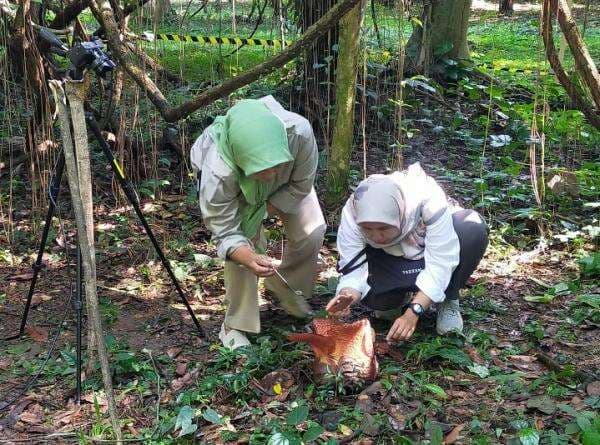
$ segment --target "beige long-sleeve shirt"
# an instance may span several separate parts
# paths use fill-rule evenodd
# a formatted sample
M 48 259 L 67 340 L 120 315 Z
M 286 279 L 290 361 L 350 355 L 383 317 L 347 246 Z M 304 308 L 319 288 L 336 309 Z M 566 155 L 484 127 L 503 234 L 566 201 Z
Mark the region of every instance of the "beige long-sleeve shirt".
M 216 244 L 219 257 L 226 259 L 227 255 L 242 245 L 254 245 L 241 231 L 242 209 L 247 205 L 234 173 L 221 157 L 211 135 L 209 126 L 192 145 L 190 156 L 193 169 L 201 172 L 201 180 L 199 186 L 199 198 L 202 215 L 206 227 L 211 231 L 213 240 Z M 260 99 L 271 111 L 283 121 L 287 131 L 289 148 L 294 160 L 279 167 L 276 180 L 271 183 L 269 202 L 282 212 L 293 214 L 304 197 L 312 190 L 318 162 L 318 152 L 313 130 L 308 120 L 298 114 L 285 110 L 271 95 Z

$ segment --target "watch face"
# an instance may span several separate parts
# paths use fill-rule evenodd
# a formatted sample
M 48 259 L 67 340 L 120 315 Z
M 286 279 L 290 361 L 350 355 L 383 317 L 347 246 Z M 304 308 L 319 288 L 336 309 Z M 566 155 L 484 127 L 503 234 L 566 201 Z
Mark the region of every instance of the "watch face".
M 411 309 L 418 315 L 422 315 L 424 311 L 423 307 L 419 304 L 418 303 L 414 303 L 412 304 L 411 305 Z

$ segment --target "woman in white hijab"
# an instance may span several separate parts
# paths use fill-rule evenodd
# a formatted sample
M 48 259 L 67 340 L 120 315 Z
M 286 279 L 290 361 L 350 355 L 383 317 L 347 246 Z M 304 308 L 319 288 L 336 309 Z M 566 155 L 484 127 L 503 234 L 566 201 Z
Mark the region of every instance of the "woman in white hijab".
M 462 209 L 449 203 L 445 194 L 433 178 L 427 176 L 419 164 L 412 164 L 408 169 L 388 175 L 373 175 L 361 182 L 343 209 L 337 240 L 341 277 L 336 294 L 325 308 L 333 316 L 346 313 L 351 305 L 360 301 L 376 311 L 376 316 L 394 319 L 393 324 L 387 335 L 387 341 L 407 340 L 412 336 L 421 315 L 433 304 L 437 304 L 437 332 L 442 335 L 452 331 L 462 331 L 463 324 L 458 300 L 459 292 L 478 265 L 487 247 L 487 228 L 481 217 L 475 211 Z

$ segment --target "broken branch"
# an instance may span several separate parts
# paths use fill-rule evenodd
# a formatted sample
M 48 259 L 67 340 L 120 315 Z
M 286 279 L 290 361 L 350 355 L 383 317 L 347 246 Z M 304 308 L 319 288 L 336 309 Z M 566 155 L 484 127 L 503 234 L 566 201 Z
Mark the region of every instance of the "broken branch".
M 305 31 L 302 37 L 278 54 L 273 57 L 240 75 L 226 81 L 222 84 L 203 92 L 191 100 L 176 107 L 171 106 L 162 92 L 143 70 L 132 62 L 130 55 L 122 41 L 115 18 L 113 10 L 108 0 L 90 0 L 90 7 L 94 15 L 105 30 L 109 47 L 126 72 L 146 93 L 159 112 L 167 122 L 174 122 L 186 117 L 201 107 L 207 105 L 224 96 L 274 71 L 301 54 L 318 38 L 325 33 L 357 4 L 361 0 L 343 0 L 337 3 L 320 19 Z

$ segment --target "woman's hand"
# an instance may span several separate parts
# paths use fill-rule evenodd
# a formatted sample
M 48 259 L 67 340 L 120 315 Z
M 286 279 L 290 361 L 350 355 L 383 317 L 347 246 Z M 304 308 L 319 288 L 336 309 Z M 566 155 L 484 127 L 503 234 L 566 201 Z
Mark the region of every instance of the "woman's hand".
M 407 309 L 404 314 L 396 319 L 389 331 L 385 339 L 389 342 L 400 341 L 404 341 L 410 339 L 414 332 L 416 328 L 419 318 L 411 309 Z
M 245 266 L 251 270 L 256 276 L 261 277 L 267 277 L 271 276 L 275 274 L 275 270 L 278 264 L 276 260 L 265 255 L 255 254 L 251 259 Z
M 265 255 L 258 254 L 248 246 L 240 246 L 228 256 L 229 258 L 235 262 L 246 267 L 247 268 L 258 277 L 268 277 L 274 275 L 276 269 L 280 263 L 278 260 L 271 258 Z
M 348 314 L 350 306 L 354 304 L 360 300 L 361 294 L 357 290 L 350 288 L 342 288 L 338 294 L 330 300 L 326 307 L 326 310 L 330 315 L 338 317 L 343 316 Z

